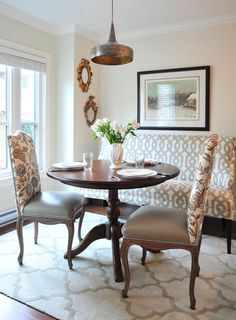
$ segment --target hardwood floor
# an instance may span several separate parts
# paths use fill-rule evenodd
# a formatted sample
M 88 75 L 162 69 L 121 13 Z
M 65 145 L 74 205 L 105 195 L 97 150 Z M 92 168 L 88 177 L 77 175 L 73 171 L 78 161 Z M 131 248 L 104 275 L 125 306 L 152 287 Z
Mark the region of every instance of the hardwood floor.
M 0 320 L 54 320 L 56 319 L 38 311 L 22 303 L 8 297 L 0 293 L 0 306 L 1 304 Z M 221 221 L 220 219 L 206 217 L 204 222 L 203 233 L 220 237 L 224 237 Z M 91 201 L 86 207 L 86 211 L 93 212 L 99 214 L 106 214 L 106 208 L 105 203 Z M 120 205 L 121 217 L 122 219 L 126 219 L 138 206 L 129 205 L 121 203 Z M 15 223 L 8 227 L 0 228 L 0 235 L 15 229 Z M 233 238 L 236 239 L 236 224 L 234 221 L 233 226 Z
M 6 296 L 2 294 L 0 294 L 0 306 L 1 304 L 0 320 L 54 320 L 56 319 L 36 310 L 32 308 L 31 308 L 24 304 Z

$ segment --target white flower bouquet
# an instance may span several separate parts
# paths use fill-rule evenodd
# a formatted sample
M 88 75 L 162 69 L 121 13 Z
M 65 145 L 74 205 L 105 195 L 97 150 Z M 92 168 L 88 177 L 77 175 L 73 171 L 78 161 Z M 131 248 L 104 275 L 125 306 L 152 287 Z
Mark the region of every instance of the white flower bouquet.
M 90 128 L 94 131 L 93 136 L 95 140 L 99 137 L 105 137 L 108 141 L 111 144 L 118 143 L 122 143 L 124 142 L 126 137 L 130 134 L 134 136 L 136 136 L 135 131 L 139 126 L 139 124 L 134 120 L 130 121 L 127 125 L 128 126 L 118 125 L 116 121 L 112 121 L 107 118 L 103 118 L 105 119 L 97 119 L 95 123 Z

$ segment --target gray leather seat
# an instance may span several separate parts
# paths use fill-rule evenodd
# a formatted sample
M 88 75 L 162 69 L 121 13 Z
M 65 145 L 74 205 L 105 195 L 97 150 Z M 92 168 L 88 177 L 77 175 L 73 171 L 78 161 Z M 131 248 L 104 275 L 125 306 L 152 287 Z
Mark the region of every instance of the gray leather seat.
M 161 241 L 172 241 L 186 243 L 190 243 L 188 231 L 187 222 L 186 212 L 183 210 L 178 210 L 166 208 L 158 208 L 155 206 L 143 206 L 138 209 L 130 216 L 128 220 L 125 224 L 122 229 L 123 238 L 136 239 L 151 240 L 155 241 L 157 238 Z
M 46 192 L 41 192 L 35 195 L 27 204 L 24 209 L 24 216 L 31 217 L 44 217 L 54 219 L 62 219 L 69 220 L 73 219 L 74 215 L 80 210 L 83 205 L 84 201 L 84 197 L 81 195 L 75 192 L 51 191 Z

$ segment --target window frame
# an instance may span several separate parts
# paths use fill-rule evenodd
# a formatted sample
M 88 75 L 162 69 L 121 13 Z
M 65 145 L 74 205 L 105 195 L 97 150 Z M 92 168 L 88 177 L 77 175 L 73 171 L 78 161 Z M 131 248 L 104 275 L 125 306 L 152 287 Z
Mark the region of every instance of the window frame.
M 47 127 L 46 120 L 47 122 L 46 113 L 48 101 L 49 74 L 50 66 L 50 58 L 49 54 L 13 43 L 0 39 L 0 52 L 12 54 L 20 57 L 41 63 L 45 64 L 45 71 L 38 73 L 39 88 L 38 110 L 39 110 L 37 118 L 38 123 L 38 143 L 36 152 L 37 152 L 39 167 L 40 170 L 44 170 L 47 161 L 46 156 L 46 143 L 48 134 L 46 130 Z M 7 110 L 9 117 L 6 122 L 7 134 L 14 132 L 18 129 L 20 129 L 23 122 L 16 120 L 16 116 L 13 116 L 13 107 L 11 111 Z M 15 101 L 12 93 L 15 84 L 13 82 L 12 89 L 8 84 L 7 89 L 7 99 L 9 99 L 9 104 L 7 101 L 7 108 L 11 109 L 8 104 L 15 105 L 15 110 L 17 104 L 19 105 L 21 101 Z M 11 169 L 10 165 L 9 156 L 8 157 L 8 168 L 0 170 L 0 180 L 2 181 L 11 178 Z M 12 79 L 15 78 L 11 74 Z M 20 118 L 20 110 L 19 112 L 19 120 Z M 8 153 L 8 148 L 6 145 L 7 151 Z M 19 69 L 25 69 L 20 67 Z

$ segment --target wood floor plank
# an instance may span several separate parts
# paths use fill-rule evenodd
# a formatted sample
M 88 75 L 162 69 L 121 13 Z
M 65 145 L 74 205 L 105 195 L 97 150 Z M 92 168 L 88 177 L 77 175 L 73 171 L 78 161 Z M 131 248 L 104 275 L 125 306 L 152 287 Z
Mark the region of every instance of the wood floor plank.
M 0 294 L 0 320 L 55 320 L 55 318 L 47 315 L 32 308 L 22 303 L 8 297 L 2 294 Z

